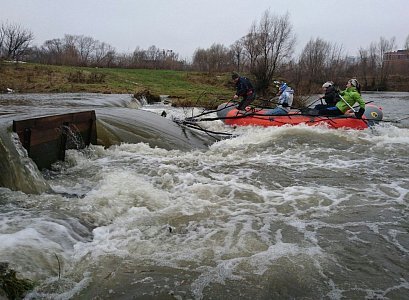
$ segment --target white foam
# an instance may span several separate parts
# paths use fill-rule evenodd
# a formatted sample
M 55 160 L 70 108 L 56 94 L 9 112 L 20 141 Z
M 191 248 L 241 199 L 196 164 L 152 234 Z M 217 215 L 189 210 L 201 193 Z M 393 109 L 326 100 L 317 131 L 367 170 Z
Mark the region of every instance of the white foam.
M 81 178 L 81 172 L 94 169 L 96 176 L 86 177 L 71 188 L 84 194 L 84 198 L 71 200 L 72 209 L 79 217 L 90 221 L 94 227 L 92 241 L 79 240 L 75 242 L 71 259 L 73 265 L 90 265 L 114 256 L 154 265 L 194 271 L 199 274 L 192 284 L 193 293 L 200 298 L 205 288 L 213 283 L 224 283 L 228 280 L 241 280 L 247 276 L 263 275 L 283 257 L 294 261 L 311 261 L 315 272 L 330 283 L 330 274 L 323 271 L 327 262 L 333 260 L 329 249 L 321 248 L 320 229 L 346 232 L 351 228 L 366 228 L 374 235 L 384 235 L 382 228 L 386 223 L 350 220 L 332 224 L 331 218 L 351 208 L 373 204 L 366 198 L 359 205 L 354 202 L 357 195 L 383 194 L 372 202 L 379 206 L 383 196 L 395 204 L 407 204 L 407 192 L 404 179 L 393 184 L 349 181 L 341 176 L 358 176 L 364 164 L 372 174 L 379 175 L 384 171 L 370 169 L 381 162 L 377 153 L 392 140 L 396 147 L 406 147 L 404 134 L 400 129 L 374 133 L 370 131 L 338 130 L 300 125 L 291 127 L 263 128 L 258 127 L 228 128 L 238 136 L 212 144 L 207 151 L 196 150 L 188 152 L 152 148 L 145 144 L 124 144 L 106 149 L 97 146 L 88 154 L 69 154 L 71 160 L 68 170 Z M 404 252 L 407 248 L 400 239 L 401 232 L 390 230 L 387 235 L 390 244 L 397 246 Z M 364 244 L 369 241 L 359 233 L 350 230 L 343 241 Z M 333 283 L 330 294 L 332 298 L 340 297 L 343 291 Z M 335 178 L 325 182 L 319 175 L 328 169 Z M 70 191 L 70 185 L 56 180 L 59 190 Z M 221 128 L 223 124 L 211 123 Z

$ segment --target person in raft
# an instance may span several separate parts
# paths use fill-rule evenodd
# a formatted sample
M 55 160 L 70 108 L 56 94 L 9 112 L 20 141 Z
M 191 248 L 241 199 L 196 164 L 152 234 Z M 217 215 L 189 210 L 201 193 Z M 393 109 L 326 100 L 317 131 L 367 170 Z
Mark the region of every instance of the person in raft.
M 293 98 L 294 90 L 284 82 L 282 82 L 279 86 L 278 96 L 279 95 L 278 103 L 277 107 L 272 110 L 272 111 L 267 114 L 270 115 L 287 115 L 291 108 L 293 102 Z
M 340 100 L 338 93 L 339 92 L 332 81 L 326 81 L 322 86 L 323 92 L 324 90 L 324 94 L 321 98 L 320 96 L 321 102 L 322 103 L 317 105 L 313 108 L 317 110 L 335 106 L 338 100 Z M 321 101 L 324 100 L 325 104 Z
M 255 93 L 254 88 L 252 84 L 248 78 L 240 76 L 236 73 L 232 73 L 232 78 L 235 84 L 236 89 L 236 93 L 233 97 L 234 100 L 239 99 L 237 98 L 242 97 L 242 99 L 238 105 L 237 108 L 239 110 L 244 110 L 246 106 L 247 106 L 254 101 L 255 97 Z
M 360 107 L 358 111 L 354 111 L 356 118 L 361 119 L 365 111 L 365 103 L 362 98 L 360 92 L 360 85 L 357 79 L 350 79 L 346 85 L 346 89 L 339 93 L 341 99 L 337 102 L 335 106 L 322 109 L 319 110 L 319 115 L 332 116 L 344 115 L 355 103 L 358 103 Z

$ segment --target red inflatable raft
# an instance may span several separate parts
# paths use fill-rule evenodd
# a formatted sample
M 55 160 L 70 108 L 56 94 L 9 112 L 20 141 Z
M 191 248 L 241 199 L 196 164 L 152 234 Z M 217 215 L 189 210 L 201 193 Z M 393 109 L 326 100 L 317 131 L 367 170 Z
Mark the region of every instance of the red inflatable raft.
M 279 115 L 271 115 L 272 109 L 251 108 L 247 107 L 245 111 L 239 111 L 233 103 L 224 103 L 218 106 L 217 113 L 218 118 L 228 125 L 239 126 L 261 126 L 265 127 L 270 126 L 298 125 L 303 124 L 310 126 L 326 125 L 331 128 L 365 129 L 376 124 L 377 122 L 381 121 L 383 117 L 383 113 L 381 108 L 371 104 L 366 104 L 365 112 L 361 119 L 357 119 L 352 112 L 341 116 L 319 116 L 310 114 L 302 113 L 299 111 L 292 111 L 287 115 L 277 116 Z

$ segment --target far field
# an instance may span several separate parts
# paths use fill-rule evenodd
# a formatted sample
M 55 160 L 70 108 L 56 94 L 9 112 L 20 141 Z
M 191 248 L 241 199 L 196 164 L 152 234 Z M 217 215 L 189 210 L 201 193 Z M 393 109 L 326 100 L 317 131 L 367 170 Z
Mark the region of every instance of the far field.
M 5 92 L 8 88 L 20 93 L 94 93 L 121 94 L 143 94 L 153 99 L 157 98 L 161 95 L 168 95 L 172 101 L 172 106 L 197 106 L 209 108 L 216 108 L 218 104 L 232 99 L 235 89 L 229 73 L 210 74 L 201 72 L 141 69 L 97 68 L 59 66 L 24 63 L 14 63 L 0 62 L 0 93 Z M 391 75 L 388 85 L 390 91 L 409 91 L 409 82 L 407 76 Z M 297 93 L 293 103 L 298 107 L 303 107 L 311 96 Z M 318 94 L 321 90 L 321 86 L 317 85 L 312 94 Z M 272 104 L 259 99 L 262 106 Z
M 235 91 L 230 78 L 230 74 L 212 74 L 184 71 L 134 69 L 102 68 L 90 68 L 44 65 L 25 63 L 0 63 L 0 92 L 4 92 L 8 88 L 20 93 L 80 92 L 91 93 L 122 93 L 133 94 L 147 92 L 155 96 L 164 95 L 169 95 L 176 105 L 187 106 L 195 105 L 199 102 L 205 106 L 214 106 L 216 102 L 230 100 Z

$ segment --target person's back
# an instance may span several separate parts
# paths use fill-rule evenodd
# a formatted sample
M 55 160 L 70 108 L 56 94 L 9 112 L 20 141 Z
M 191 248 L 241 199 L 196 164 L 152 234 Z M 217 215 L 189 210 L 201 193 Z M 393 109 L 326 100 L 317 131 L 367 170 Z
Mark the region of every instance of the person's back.
M 236 87 L 238 92 L 238 96 L 242 96 L 246 95 L 249 90 L 254 90 L 254 89 L 251 82 L 250 81 L 247 77 L 239 77 L 238 82 L 237 80 Z
M 338 92 L 334 85 L 333 85 L 329 87 L 328 87 L 322 99 L 325 100 L 325 101 L 328 106 L 335 106 L 339 99 Z
M 238 106 L 238 110 L 242 110 L 248 105 L 255 99 L 255 94 L 253 85 L 247 77 L 242 77 L 237 74 L 238 73 L 233 73 L 232 78 L 234 80 L 236 88 L 236 93 L 233 97 L 233 99 L 237 99 L 240 97 L 244 98 L 241 101 Z
M 294 90 L 289 86 L 287 84 L 283 82 L 279 87 L 279 96 L 278 103 L 277 107 L 272 110 L 269 114 L 270 115 L 284 115 L 288 114 L 291 108 L 293 102 L 293 98 Z
M 322 86 L 323 92 L 324 90 L 324 95 L 320 99 L 325 101 L 325 104 L 321 102 L 322 103 L 317 105 L 313 108 L 318 110 L 327 108 L 335 106 L 338 101 L 339 100 L 340 100 L 337 89 L 332 81 L 326 81 Z
M 290 111 L 293 101 L 293 97 L 294 91 L 291 87 L 287 86 L 286 87 L 282 93 L 279 98 L 279 104 L 287 113 Z

